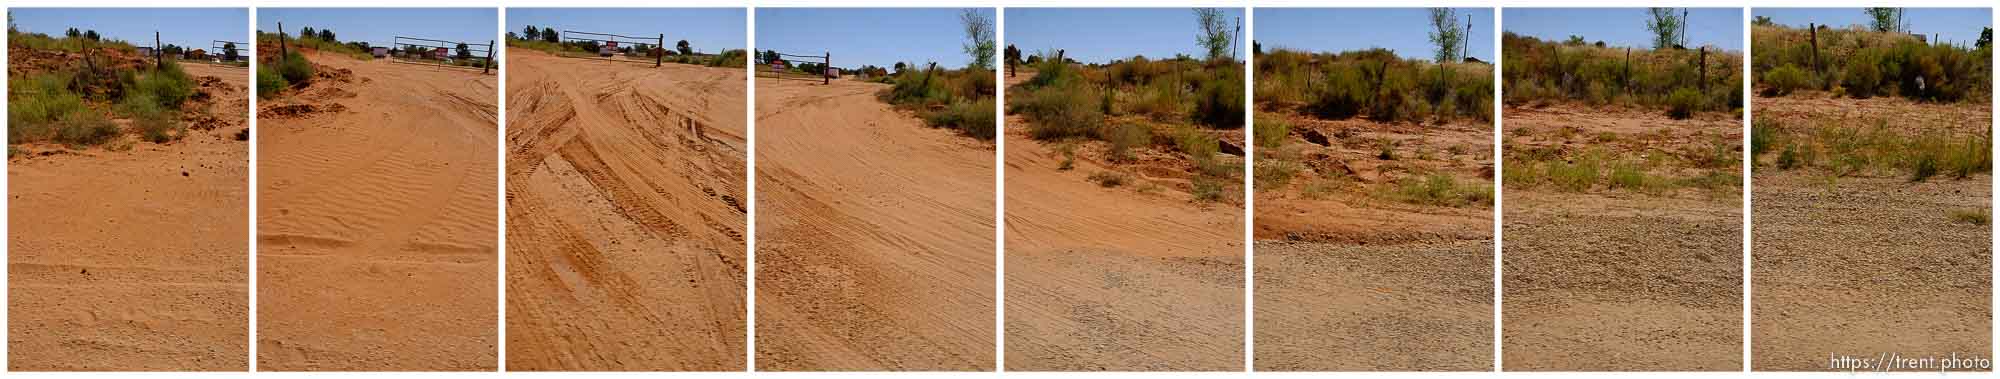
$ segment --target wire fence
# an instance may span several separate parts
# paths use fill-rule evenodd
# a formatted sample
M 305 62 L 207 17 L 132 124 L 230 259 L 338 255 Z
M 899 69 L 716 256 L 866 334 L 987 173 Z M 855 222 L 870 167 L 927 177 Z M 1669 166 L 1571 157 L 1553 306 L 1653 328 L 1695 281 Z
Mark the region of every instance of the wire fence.
M 402 36 L 394 36 L 391 45 L 402 53 L 389 55 L 391 62 L 434 65 L 439 67 L 450 66 L 475 66 L 480 68 L 482 73 L 489 73 L 493 66 L 493 41 L 482 45 L 434 39 Z
M 756 61 L 756 76 L 761 77 L 767 76 L 782 80 L 787 79 L 808 81 L 815 80 L 822 81 L 822 84 L 830 84 L 830 80 L 837 75 L 830 63 L 830 52 L 817 56 L 779 53 L 771 50 L 762 50 L 753 55 Z M 817 67 L 804 67 L 805 63 L 817 64 Z M 802 70 L 812 68 L 814 72 Z
M 644 63 L 644 61 L 628 59 L 633 56 L 650 57 L 655 67 L 659 67 L 664 62 L 665 50 L 663 33 L 655 36 L 630 36 L 606 33 L 563 30 L 560 39 L 564 44 L 583 43 L 598 47 L 594 53 L 597 59 Z M 616 58 L 622 53 L 628 58 Z

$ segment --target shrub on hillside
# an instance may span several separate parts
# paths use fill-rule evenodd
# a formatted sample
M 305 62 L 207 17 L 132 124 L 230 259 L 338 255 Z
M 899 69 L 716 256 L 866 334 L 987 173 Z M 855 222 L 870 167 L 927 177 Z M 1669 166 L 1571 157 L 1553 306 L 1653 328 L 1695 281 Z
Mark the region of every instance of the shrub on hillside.
M 1235 129 L 1243 127 L 1245 119 L 1243 80 L 1240 70 L 1226 69 L 1214 69 L 1215 76 L 1203 81 L 1196 97 L 1194 116 L 1198 122 L 1219 129 Z
M 285 58 L 275 63 L 278 74 L 289 84 L 295 86 L 301 86 L 309 84 L 314 74 L 314 69 L 309 61 L 302 55 L 296 51 L 291 51 L 286 54 Z
M 1692 117 L 1693 113 L 1703 108 L 1703 95 L 1697 90 L 1690 88 L 1681 88 L 1672 92 L 1667 101 L 1669 116 L 1676 119 L 1686 119 Z
M 1763 78 L 1767 87 L 1766 96 L 1783 96 L 1791 94 L 1795 91 L 1812 87 L 1809 81 L 1807 73 L 1796 66 L 1787 64 L 1765 73 Z
M 287 87 L 288 83 L 275 69 L 268 65 L 260 65 L 257 69 L 256 78 L 257 90 L 257 94 L 260 99 L 267 99 L 274 96 Z

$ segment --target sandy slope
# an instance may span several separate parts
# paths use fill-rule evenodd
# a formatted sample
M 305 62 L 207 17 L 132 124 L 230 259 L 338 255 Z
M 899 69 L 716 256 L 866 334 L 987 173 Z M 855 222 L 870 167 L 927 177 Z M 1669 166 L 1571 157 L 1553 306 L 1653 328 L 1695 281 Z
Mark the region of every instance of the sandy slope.
M 1088 173 L 1106 170 L 1102 163 L 1079 157 L 1073 170 L 1059 171 L 1061 155 L 1050 146 L 1028 138 L 1021 117 L 1007 119 L 1006 325 L 1006 368 L 1011 371 L 1138 370 L 1234 371 L 1243 369 L 1243 219 L 1240 205 L 1195 203 L 1187 193 L 1141 194 L 1125 188 L 1103 188 L 1085 179 Z
M 1658 195 L 1597 188 L 1585 193 L 1562 193 L 1547 187 L 1509 188 L 1504 191 L 1502 369 L 1510 371 L 1734 371 L 1742 369 L 1742 204 L 1735 186 L 1712 192 L 1690 188 Z M 1670 155 L 1699 148 L 1712 141 L 1741 141 L 1741 122 L 1711 113 L 1691 120 L 1669 120 L 1658 112 L 1625 112 L 1555 108 L 1543 109 L 1508 108 L 1505 122 L 1510 150 L 1536 146 L 1556 146 L 1567 151 L 1592 147 L 1632 154 Z
M 744 367 L 745 228 L 744 167 L 747 156 L 743 69 L 667 64 L 663 66 L 559 57 L 525 49 L 509 49 L 507 370 L 584 370 L 588 371 L 677 370 L 739 371 Z
M 876 99 L 886 85 L 837 80 L 830 86 L 804 81 L 757 78 L 758 139 L 757 364 L 759 370 L 991 370 L 994 366 L 994 146 L 947 130 L 928 128 L 919 120 Z
M 351 69 L 349 82 L 323 77 L 302 93 L 260 103 L 259 250 L 259 370 L 493 370 L 496 366 L 497 311 L 496 276 L 497 222 L 496 77 L 468 69 L 356 60 L 332 54 L 313 54 L 322 74 Z M 315 112 L 285 116 L 275 108 L 300 104 L 315 105 Z
M 1779 170 L 1767 160 L 1778 154 L 1766 154 L 1767 163 L 1757 168 L 1753 180 L 1752 369 L 1760 371 L 1818 371 L 1828 369 L 1830 354 L 1872 358 L 1882 353 L 1909 357 L 1989 356 L 1992 344 L 1991 227 L 1953 221 L 1948 216 L 1952 211 L 1991 210 L 1990 175 L 1953 179 L 1945 174 L 1921 183 L 1911 183 L 1904 177 L 1844 177 L 1831 179 L 1821 170 Z M 1867 127 L 1882 119 L 1895 131 L 1907 133 L 1934 131 L 1976 135 L 1990 132 L 1991 117 L 1986 104 L 1966 105 L 1920 104 L 1897 98 L 1854 99 L 1828 98 L 1803 93 L 1783 98 L 1755 98 L 1756 118 L 1782 121 L 1786 127 L 1809 128 L 1822 126 Z
M 233 137 L 248 124 L 248 69 L 187 63 L 183 67 L 191 76 L 219 78 L 222 86 L 202 89 L 214 97 L 208 111 L 220 120 L 193 125 L 184 139 L 165 145 L 137 141 L 129 151 L 83 150 L 76 153 L 9 159 L 9 369 L 23 371 L 62 370 L 247 370 L 248 316 L 248 144 Z
M 1303 167 L 1282 184 L 1272 177 L 1258 181 L 1254 236 L 1256 240 L 1256 369 L 1262 371 L 1481 371 L 1493 368 L 1493 210 L 1490 203 L 1444 206 L 1411 204 L 1386 197 L 1403 181 L 1418 180 L 1429 174 L 1449 175 L 1466 188 L 1492 188 L 1493 124 L 1459 119 L 1447 124 L 1378 123 L 1367 119 L 1321 120 L 1277 104 L 1261 104 L 1269 109 L 1260 117 L 1290 121 L 1289 134 L 1274 148 L 1258 147 L 1259 164 L 1269 167 L 1288 161 Z M 1393 141 L 1393 160 L 1380 157 L 1383 141 Z M 1310 197 L 1305 188 L 1314 185 L 1332 187 Z

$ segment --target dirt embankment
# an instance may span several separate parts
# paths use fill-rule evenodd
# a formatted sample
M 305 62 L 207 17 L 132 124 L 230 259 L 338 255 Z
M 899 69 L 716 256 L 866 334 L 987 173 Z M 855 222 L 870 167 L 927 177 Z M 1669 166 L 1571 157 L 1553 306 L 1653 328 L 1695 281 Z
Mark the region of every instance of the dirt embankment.
M 18 146 L 25 153 L 9 160 L 9 369 L 18 371 L 81 370 L 247 371 L 248 321 L 248 144 L 236 137 L 247 126 L 249 73 L 245 69 L 184 63 L 184 69 L 197 80 L 197 95 L 187 103 L 182 122 L 190 128 L 180 139 L 164 144 L 137 141 L 137 135 L 124 135 L 102 148 L 71 150 L 54 146 Z M 10 60 L 10 71 L 21 72 L 35 64 Z M 12 49 L 10 59 L 23 59 L 29 49 Z
M 360 61 L 342 55 L 307 53 L 321 75 L 309 85 L 260 103 L 259 249 L 258 368 L 267 371 L 334 370 L 495 370 L 498 324 L 496 286 L 498 169 L 495 77 L 471 69 L 404 64 L 382 60 Z M 286 115 L 286 108 L 310 107 L 316 111 Z
M 1732 371 L 1741 369 L 1742 243 L 1742 208 L 1738 160 L 1742 122 L 1719 114 L 1703 114 L 1689 120 L 1671 120 L 1658 112 L 1596 110 L 1557 106 L 1543 109 L 1509 108 L 1505 114 L 1508 162 L 1503 170 L 1534 169 L 1551 182 L 1517 186 L 1518 177 L 1505 179 L 1503 277 L 1502 368 L 1511 371 Z M 1627 164 L 1640 174 L 1636 179 L 1613 168 Z
M 1243 218 L 1238 194 L 1225 194 L 1222 203 L 1198 201 L 1188 192 L 1192 163 L 1167 152 L 1140 152 L 1133 184 L 1108 188 L 1090 180 L 1091 173 L 1116 171 L 1103 154 L 1103 141 L 1068 148 L 1075 158 L 1068 158 L 1059 144 L 1030 139 L 1024 118 L 1012 115 L 1006 119 L 1006 262 L 1006 366 L 1009 371 L 1231 371 L 1243 370 Z M 1034 75 L 1025 71 L 1009 81 L 1009 86 Z M 1220 140 L 1242 146 L 1241 134 Z
M 524 49 L 509 49 L 507 369 L 511 371 L 566 370 L 597 371 L 741 371 L 744 367 L 746 273 L 744 172 L 747 159 L 744 74 L 737 69 L 566 58 Z
M 1840 175 L 1814 168 L 1776 169 L 1776 154 L 1766 153 L 1753 175 L 1752 369 L 1760 371 L 1828 371 L 1830 354 L 1872 359 L 1883 353 L 1908 357 L 1988 356 L 1992 345 L 1991 228 L 1983 221 L 1954 220 L 1955 214 L 1991 215 L 1990 173 L 1980 173 L 1958 180 L 1942 174 L 1922 182 L 1910 182 L 1906 172 Z M 1773 124 L 1780 136 L 1801 136 L 1834 128 L 1868 128 L 1881 123 L 1901 134 L 1943 133 L 1984 145 L 1990 138 L 1991 114 L 1986 103 L 1946 105 L 1914 103 L 1900 98 L 1853 99 L 1824 97 L 1815 92 L 1780 98 L 1755 98 L 1756 118 Z
M 994 366 L 994 144 L 967 138 L 951 130 L 927 128 L 922 120 L 895 110 L 875 97 L 886 85 L 841 80 L 825 86 L 815 82 L 756 78 L 758 145 L 757 359 L 759 371 L 946 370 L 991 370 Z
M 1362 118 L 1334 121 L 1316 119 L 1279 106 L 1259 122 L 1279 121 L 1291 126 L 1277 146 L 1259 146 L 1256 215 L 1256 368 L 1265 371 L 1491 370 L 1493 359 L 1492 126 L 1469 119 L 1438 125 L 1376 122 Z M 1450 177 L 1450 185 L 1425 185 L 1437 176 Z M 1420 185 L 1426 190 L 1405 192 Z

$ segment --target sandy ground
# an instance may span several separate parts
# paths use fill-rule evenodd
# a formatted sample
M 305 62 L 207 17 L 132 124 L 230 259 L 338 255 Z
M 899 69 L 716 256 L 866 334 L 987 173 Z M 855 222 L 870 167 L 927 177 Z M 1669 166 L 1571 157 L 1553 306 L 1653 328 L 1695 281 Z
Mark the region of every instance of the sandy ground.
M 1240 195 L 1230 194 L 1223 203 L 1196 202 L 1186 190 L 1186 159 L 1156 152 L 1141 152 L 1135 181 L 1146 183 L 1108 189 L 1086 179 L 1089 174 L 1113 169 L 1102 154 L 1102 142 L 1078 148 L 1073 170 L 1058 170 L 1062 156 L 1054 145 L 1028 138 L 1024 118 L 1010 115 L 1003 130 L 1006 139 L 1006 369 L 1010 371 L 1241 371 L 1244 367 L 1244 270 Z M 1022 72 L 1007 81 L 1010 86 L 1031 77 L 1033 72 Z M 1238 136 L 1222 139 L 1241 144 L 1240 131 L 1225 131 Z M 1165 189 L 1144 193 L 1131 188 L 1145 186 Z M 1233 184 L 1225 191 L 1242 191 Z
M 994 369 L 994 146 L 947 130 L 929 128 L 909 113 L 897 111 L 875 98 L 887 85 L 835 80 L 831 86 L 809 81 L 756 78 L 758 214 L 756 362 L 759 371 L 988 370 Z
M 185 138 L 165 145 L 137 141 L 134 135 L 123 136 L 132 147 L 126 152 L 98 148 L 9 160 L 8 368 L 15 371 L 87 370 L 248 370 L 248 144 L 234 135 L 248 126 L 248 69 L 183 63 L 190 76 L 219 79 L 221 84 L 200 89 L 213 97 L 207 107 L 216 120 L 192 124 Z
M 1493 227 L 1491 204 L 1450 207 L 1409 204 L 1377 195 L 1393 188 L 1398 180 L 1413 180 L 1429 173 L 1450 175 L 1463 184 L 1492 188 L 1492 125 L 1464 119 L 1440 126 L 1374 122 L 1359 118 L 1339 121 L 1320 120 L 1276 108 L 1262 117 L 1284 117 L 1293 127 L 1280 147 L 1259 149 L 1262 165 L 1288 160 L 1303 166 L 1288 182 L 1258 181 L 1254 234 L 1257 241 L 1255 366 L 1258 371 L 1485 371 L 1493 369 Z M 1380 159 L 1380 141 L 1394 141 L 1396 158 Z M 1327 193 L 1308 196 L 1304 188 L 1315 183 L 1332 187 Z
M 1947 215 L 1954 210 L 1990 210 L 1990 176 L 1981 174 L 1964 179 L 1941 177 L 1915 184 L 1902 177 L 1845 177 L 1829 180 L 1826 172 L 1807 170 L 1779 171 L 1767 162 L 1753 176 L 1752 366 L 1757 371 L 1824 371 L 1834 354 L 1873 359 L 1884 353 L 1909 357 L 1991 356 L 1991 227 L 1952 221 Z M 1782 98 L 1756 98 L 1757 117 L 1786 121 L 1786 125 L 1868 125 L 1885 118 L 1896 131 L 1932 130 L 1975 134 L 1990 133 L 1991 117 L 1985 104 L 1961 105 L 1915 104 L 1903 99 L 1881 98 L 1865 100 L 1818 98 L 1803 94 Z
M 1742 204 L 1739 192 L 1692 194 L 1690 190 L 1660 195 L 1596 189 L 1588 193 L 1561 193 L 1542 187 L 1519 189 L 1504 190 L 1502 368 L 1509 371 L 1733 371 L 1742 369 Z M 1597 146 L 1626 153 L 1671 154 L 1711 140 L 1740 141 L 1741 122 L 1714 114 L 1690 120 L 1670 120 L 1658 112 L 1598 112 L 1560 107 L 1547 109 L 1506 109 L 1507 144 L 1562 147 Z M 1602 133 L 1616 134 L 1615 143 L 1582 142 Z M 1526 128 L 1527 135 L 1512 135 L 1517 128 Z
M 319 65 L 320 78 L 303 91 L 260 103 L 258 368 L 264 371 L 329 370 L 494 370 L 497 366 L 497 214 L 496 77 L 472 69 L 357 60 L 333 54 L 311 54 L 310 59 Z
M 511 371 L 556 370 L 609 371 L 739 371 L 744 368 L 745 226 L 744 168 L 747 157 L 743 70 L 670 64 L 656 68 L 650 64 L 559 57 L 532 50 L 509 48 L 507 369 Z

